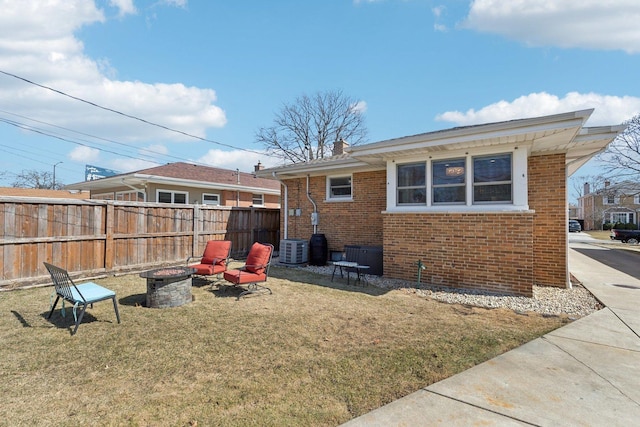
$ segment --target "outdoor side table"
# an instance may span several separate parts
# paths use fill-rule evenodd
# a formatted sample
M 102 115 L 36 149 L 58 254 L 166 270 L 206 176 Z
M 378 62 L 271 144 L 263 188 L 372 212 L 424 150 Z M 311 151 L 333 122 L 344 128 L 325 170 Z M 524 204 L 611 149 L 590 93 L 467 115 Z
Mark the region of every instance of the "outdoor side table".
M 357 274 L 356 281 L 361 281 L 361 275 L 365 275 L 365 273 L 370 267 L 366 265 L 361 265 L 356 262 L 344 261 L 334 261 L 334 269 L 332 275 L 332 282 L 337 268 L 340 268 L 340 274 L 343 278 L 343 268 L 346 268 L 347 276 L 347 285 L 351 284 L 350 283 L 350 274 L 353 268 Z

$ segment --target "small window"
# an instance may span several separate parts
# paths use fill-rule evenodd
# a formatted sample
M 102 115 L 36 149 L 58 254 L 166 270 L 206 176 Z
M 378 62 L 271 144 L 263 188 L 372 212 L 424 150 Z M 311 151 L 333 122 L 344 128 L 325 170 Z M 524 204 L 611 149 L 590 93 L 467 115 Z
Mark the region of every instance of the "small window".
M 400 205 L 422 205 L 426 203 L 426 164 L 422 162 L 420 163 L 398 165 L 397 170 L 397 203 Z
M 263 206 L 264 204 L 264 195 L 262 194 L 253 194 L 252 197 L 252 205 L 255 206 Z
M 157 190 L 157 202 L 161 203 L 180 204 L 186 204 L 187 202 L 188 193 L 184 192 L 173 191 L 161 190 Z
M 210 205 L 219 206 L 220 204 L 220 195 L 218 194 L 211 194 L 205 193 L 204 192 L 202 201 L 203 205 Z
M 466 176 L 465 159 L 452 159 L 454 160 L 435 161 L 432 163 L 433 197 L 433 204 L 464 204 L 466 200 Z
M 473 202 L 479 204 L 512 202 L 512 167 L 511 154 L 502 154 L 500 155 L 477 157 L 473 158 Z
M 352 196 L 352 180 L 351 176 L 345 176 L 341 177 L 328 177 L 328 199 L 350 199 Z
M 609 205 L 613 205 L 621 203 L 620 202 L 619 197 L 616 197 L 614 193 L 612 193 L 605 195 L 603 198 L 603 204 Z

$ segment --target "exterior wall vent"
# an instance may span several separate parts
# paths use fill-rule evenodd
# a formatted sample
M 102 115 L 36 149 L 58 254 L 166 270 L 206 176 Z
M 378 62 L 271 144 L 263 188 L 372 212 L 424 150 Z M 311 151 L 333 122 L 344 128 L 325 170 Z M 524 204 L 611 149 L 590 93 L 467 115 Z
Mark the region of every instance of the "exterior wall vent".
M 280 241 L 280 263 L 289 264 L 300 264 L 307 263 L 309 251 L 308 242 L 303 239 L 285 239 Z

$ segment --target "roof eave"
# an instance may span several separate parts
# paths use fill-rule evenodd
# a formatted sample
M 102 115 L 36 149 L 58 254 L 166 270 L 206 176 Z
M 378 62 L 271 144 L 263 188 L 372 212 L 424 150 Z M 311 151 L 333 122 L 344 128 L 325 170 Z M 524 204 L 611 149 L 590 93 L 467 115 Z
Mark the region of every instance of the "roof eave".
M 190 180 L 179 178 L 134 173 L 127 175 L 121 175 L 117 177 L 108 177 L 93 181 L 88 181 L 72 184 L 65 186 L 66 189 L 89 190 L 98 190 L 116 187 L 125 186 L 129 187 L 144 186 L 149 183 L 195 188 L 238 191 L 242 191 L 273 195 L 279 195 L 281 190 L 263 187 L 233 184 L 227 184 L 204 181 Z M 139 189 L 144 192 L 144 187 Z

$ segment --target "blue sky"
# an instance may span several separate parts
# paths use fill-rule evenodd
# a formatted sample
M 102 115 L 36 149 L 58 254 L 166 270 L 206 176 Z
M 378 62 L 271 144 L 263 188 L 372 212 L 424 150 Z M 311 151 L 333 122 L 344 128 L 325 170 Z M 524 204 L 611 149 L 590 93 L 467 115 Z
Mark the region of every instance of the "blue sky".
M 278 159 L 266 157 L 254 137 L 258 128 L 270 126 L 283 104 L 320 91 L 339 90 L 362 103 L 371 142 L 464 125 L 596 108 L 588 125 L 615 125 L 640 113 L 640 3 L 636 0 L 474 0 L 271 0 L 146 0 L 0 0 L 0 185 L 8 186 L 22 170 L 52 171 L 56 163 L 56 180 L 67 184 L 83 180 L 86 163 L 124 172 L 176 161 L 190 161 L 250 172 L 258 161 L 268 167 L 278 164 Z M 592 161 L 575 175 L 598 174 L 598 168 Z M 98 108 L 80 100 L 88 101 L 115 111 Z M 162 126 L 154 126 L 126 115 Z

